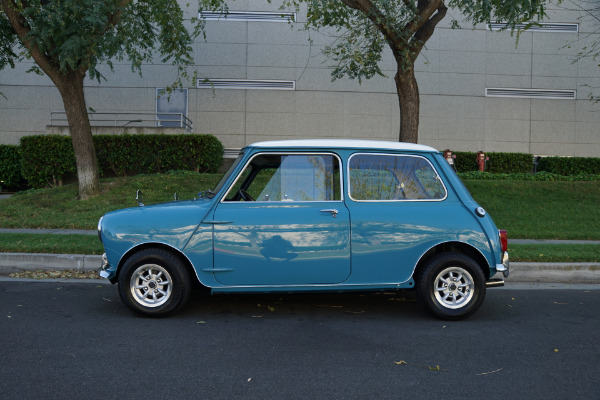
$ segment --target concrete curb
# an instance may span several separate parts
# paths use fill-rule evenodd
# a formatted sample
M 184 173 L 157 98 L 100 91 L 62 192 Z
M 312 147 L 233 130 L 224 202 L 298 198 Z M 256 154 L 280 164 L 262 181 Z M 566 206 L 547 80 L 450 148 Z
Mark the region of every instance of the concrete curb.
M 577 283 L 600 284 L 600 263 L 540 263 L 514 262 L 510 264 L 510 276 L 506 278 L 506 282 L 533 282 L 556 283 Z
M 89 271 L 98 269 L 101 264 L 101 256 L 97 255 L 54 254 L 26 253 L 0 253 L 0 275 L 5 275 L 15 272 L 39 270 L 72 270 Z
M 600 284 L 600 263 L 538 263 L 512 262 L 510 266 L 510 276 L 506 279 L 506 283 L 515 282 L 571 283 Z M 15 272 L 39 270 L 74 270 L 89 271 L 98 269 L 101 264 L 101 255 L 55 254 L 24 253 L 0 253 L 0 276 Z

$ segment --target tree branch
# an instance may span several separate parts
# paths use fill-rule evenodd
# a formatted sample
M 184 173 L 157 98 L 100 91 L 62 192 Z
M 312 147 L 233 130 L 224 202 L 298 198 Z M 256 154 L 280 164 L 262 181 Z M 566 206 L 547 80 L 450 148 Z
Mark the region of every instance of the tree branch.
M 121 19 L 124 7 L 132 1 L 130 0 L 121 0 L 121 1 L 118 5 L 118 11 L 110 15 L 109 15 L 107 24 L 103 32 L 101 33 L 103 34 L 113 27 L 117 25 Z
M 436 26 L 445 16 L 447 12 L 447 8 L 442 0 L 438 8 L 436 13 L 423 24 L 423 25 L 416 33 L 411 41 L 411 47 L 415 55 L 414 60 L 416 58 L 422 49 L 425 44 L 433 34 Z
M 30 33 L 30 28 L 28 27 L 24 18 L 17 10 L 18 8 L 14 0 L 1 0 L 2 9 L 7 17 L 12 28 L 15 32 L 23 45 L 29 52 L 31 56 L 43 71 L 52 79 L 55 84 L 57 83 L 56 78 L 59 73 L 58 67 L 54 65 L 49 57 L 40 50 L 36 43 L 28 38 L 28 34 Z
M 418 12 L 416 16 L 404 26 L 404 30 L 411 33 L 411 36 L 419 30 L 430 18 L 440 7 L 446 8 L 444 4 L 443 0 L 419 0 L 418 7 Z
M 340 0 L 346 5 L 351 8 L 358 10 L 364 13 L 373 23 L 384 36 L 392 48 L 397 49 L 403 49 L 408 43 L 402 41 L 402 37 L 395 29 L 384 22 L 386 19 L 384 14 L 369 0 Z

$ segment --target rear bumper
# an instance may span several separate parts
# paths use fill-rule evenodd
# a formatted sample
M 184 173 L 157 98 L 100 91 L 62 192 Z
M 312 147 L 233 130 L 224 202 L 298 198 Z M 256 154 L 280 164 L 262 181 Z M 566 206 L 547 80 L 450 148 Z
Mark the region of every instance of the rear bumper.
M 486 282 L 486 287 L 490 288 L 491 287 L 500 287 L 504 286 L 504 279 L 502 278 L 494 278 L 487 281 Z
M 509 263 L 510 265 L 508 252 L 504 252 L 503 255 L 502 260 L 502 264 L 497 264 L 495 269 L 499 272 L 503 272 L 502 273 L 505 278 L 509 276 Z
M 503 252 L 502 264 L 497 264 L 496 267 L 497 272 L 502 272 L 503 277 L 497 278 L 493 278 L 486 281 L 486 287 L 500 287 L 504 286 L 504 278 L 509 277 L 509 256 L 507 252 Z

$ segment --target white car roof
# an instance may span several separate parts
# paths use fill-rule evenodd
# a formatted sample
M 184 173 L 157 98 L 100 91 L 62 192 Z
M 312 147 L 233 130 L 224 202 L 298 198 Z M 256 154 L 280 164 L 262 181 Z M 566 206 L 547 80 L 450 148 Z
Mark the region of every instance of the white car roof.
M 437 152 L 437 150 L 428 146 L 410 143 L 386 141 L 365 140 L 345 139 L 306 139 L 302 140 L 286 140 L 266 141 L 253 143 L 248 147 L 267 148 L 277 148 L 281 147 L 288 148 L 292 147 L 303 148 L 341 148 L 364 149 L 401 150 L 416 151 Z

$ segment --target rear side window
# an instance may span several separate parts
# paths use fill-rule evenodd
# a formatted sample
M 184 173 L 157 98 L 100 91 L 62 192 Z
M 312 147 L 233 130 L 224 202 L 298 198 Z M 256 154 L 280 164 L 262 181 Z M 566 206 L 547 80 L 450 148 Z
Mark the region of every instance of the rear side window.
M 437 173 L 429 161 L 423 157 L 404 155 L 370 154 L 356 154 L 351 157 L 349 164 L 350 197 L 354 200 L 361 201 L 391 201 L 414 200 L 443 200 L 446 196 L 446 190 Z

